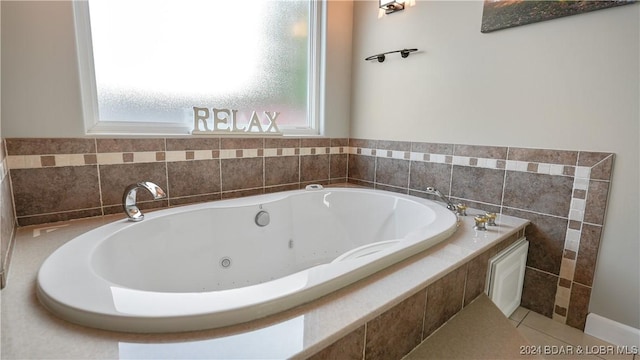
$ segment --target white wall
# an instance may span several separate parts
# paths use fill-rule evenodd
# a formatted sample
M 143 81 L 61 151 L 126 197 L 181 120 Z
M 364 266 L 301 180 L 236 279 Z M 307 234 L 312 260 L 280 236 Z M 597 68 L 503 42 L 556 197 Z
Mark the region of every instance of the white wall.
M 484 34 L 480 33 L 483 1 L 419 1 L 404 11 L 378 18 L 377 1 L 356 1 L 354 7 L 352 109 L 351 137 L 362 138 L 612 152 L 616 154 L 609 206 L 589 311 L 640 329 L 640 266 L 639 196 L 640 133 L 639 126 L 640 4 L 628 5 Z M 397 54 L 390 55 L 384 63 L 364 62 L 363 58 L 381 52 L 415 47 L 421 51 L 403 59 Z
M 2 1 L 2 80 L 2 116 L 5 120 L 1 126 L 4 137 L 79 137 L 84 136 L 75 45 L 73 22 L 73 15 L 70 2 L 36 2 Z
M 325 68 L 326 83 L 324 99 L 325 103 L 324 112 L 325 123 L 323 134 L 329 137 L 348 137 L 350 124 L 351 86 L 352 39 L 353 2 L 349 1 L 329 1 L 327 8 L 327 50 Z
M 5 255 L 3 250 L 4 248 L 4 242 L 6 241 L 2 236 L 2 229 L 0 229 L 0 273 L 3 275 L 0 275 L 0 283 L 2 283 L 5 275 L 4 272 L 5 268 L 4 263 L 4 259 Z M 3 194 L 0 188 L 0 214 L 2 213 L 3 199 Z M 1 124 L 2 126 L 1 115 L 1 110 L 0 113 L 0 139 L 2 139 Z M 1 37 L 1 6 L 0 8 L 0 39 Z M 0 109 L 2 108 L 1 95 L 1 86 L 0 89 Z M 0 172 L 0 185 L 2 184 L 3 176 Z M 0 69 L 1 67 L 1 48 L 0 50 Z M 2 142 L 0 142 L 0 146 L 4 146 Z M 2 157 L 0 155 L 0 161 L 2 161 Z M 0 75 L 0 84 L 1 82 L 1 73 Z M 0 171 L 4 171 L 2 168 Z M 0 304 L 1 307 L 1 301 Z
M 4 137 L 85 137 L 82 113 L 71 1 L 2 1 L 2 77 L 3 99 L 2 117 L 6 119 L 2 127 Z M 329 19 L 327 23 L 328 30 L 327 47 L 338 51 L 327 51 L 328 60 L 326 64 L 327 81 L 325 114 L 327 118 L 324 129 L 326 135 L 332 137 L 347 137 L 349 132 L 351 61 L 351 26 L 353 6 L 351 2 L 332 2 L 328 6 Z

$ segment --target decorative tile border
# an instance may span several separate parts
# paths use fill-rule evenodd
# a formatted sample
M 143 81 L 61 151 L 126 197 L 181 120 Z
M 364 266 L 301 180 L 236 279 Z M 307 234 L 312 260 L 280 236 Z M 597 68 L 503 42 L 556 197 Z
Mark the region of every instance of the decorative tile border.
M 613 159 L 613 154 L 611 154 L 591 167 L 583 166 L 576 166 L 569 213 L 567 216 L 569 223 L 566 234 L 562 260 L 554 306 L 553 319 L 563 323 L 567 323 L 567 317 L 571 299 L 571 294 L 575 278 L 577 258 L 580 253 L 580 246 L 582 235 L 582 229 L 585 224 L 589 224 L 584 218 L 586 207 L 586 200 L 589 193 L 589 186 L 591 179 L 591 169 L 607 162 Z M 596 225 L 602 228 L 602 224 L 590 224 Z M 591 265 L 595 267 L 595 263 Z
M 396 159 L 445 164 L 503 170 L 563 176 L 580 176 L 587 180 L 591 168 L 586 166 L 576 166 L 548 163 L 542 163 L 514 160 L 503 160 L 499 159 L 427 153 L 389 150 L 354 147 L 348 147 L 349 154 L 357 155 L 372 156 L 382 158 Z
M 1 164 L 5 176 L 9 169 L 32 169 L 48 167 L 82 166 L 87 165 L 109 165 L 133 163 L 175 162 L 180 161 L 245 158 L 291 156 L 306 156 L 327 154 L 332 155 L 348 153 L 348 147 L 307 147 L 303 148 L 280 148 L 258 149 L 234 149 L 212 150 L 198 150 L 130 152 L 116 152 L 89 154 L 66 154 L 44 155 L 9 155 Z

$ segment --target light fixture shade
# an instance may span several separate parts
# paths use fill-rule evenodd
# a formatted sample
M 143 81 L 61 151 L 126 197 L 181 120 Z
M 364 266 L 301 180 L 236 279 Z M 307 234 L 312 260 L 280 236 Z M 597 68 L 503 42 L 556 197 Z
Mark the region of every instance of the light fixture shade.
M 379 8 L 384 9 L 386 14 L 388 14 L 392 13 L 396 11 L 399 11 L 404 9 L 404 0 L 379 0 Z

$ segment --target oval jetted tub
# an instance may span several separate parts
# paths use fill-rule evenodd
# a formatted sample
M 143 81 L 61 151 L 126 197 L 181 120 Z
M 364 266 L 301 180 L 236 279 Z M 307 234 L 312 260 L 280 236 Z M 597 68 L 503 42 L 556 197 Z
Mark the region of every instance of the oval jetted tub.
M 377 190 L 348 188 L 328 188 L 315 190 L 298 190 L 173 208 L 147 213 L 144 221 L 135 223 L 124 220 L 116 221 L 81 235 L 62 246 L 47 258 L 38 272 L 37 293 L 42 304 L 55 314 L 72 322 L 102 329 L 131 332 L 171 332 L 209 329 L 249 321 L 282 311 L 315 299 L 361 279 L 427 248 L 451 236 L 456 230 L 456 216 L 441 205 L 425 199 Z

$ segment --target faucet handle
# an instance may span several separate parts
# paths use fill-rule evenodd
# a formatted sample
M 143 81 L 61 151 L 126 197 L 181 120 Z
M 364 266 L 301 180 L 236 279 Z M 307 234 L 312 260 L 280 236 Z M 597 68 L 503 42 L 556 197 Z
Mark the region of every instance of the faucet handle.
M 455 206 L 455 208 L 456 214 L 459 216 L 467 216 L 466 210 L 469 208 L 465 205 L 461 203 L 460 203 Z
M 487 212 L 485 215 L 486 219 L 487 217 L 487 221 L 486 225 L 489 226 L 497 226 L 496 222 L 495 221 L 497 217 L 497 214 L 492 212 Z
M 475 223 L 474 229 L 477 230 L 481 231 L 485 231 L 487 230 L 486 225 L 487 221 L 487 217 L 484 215 L 478 215 L 474 217 Z

